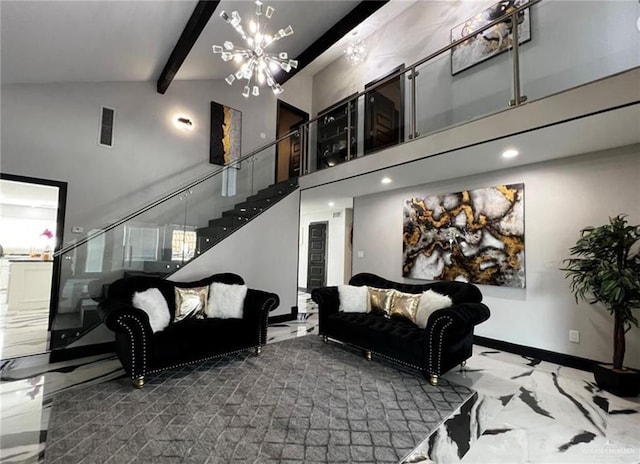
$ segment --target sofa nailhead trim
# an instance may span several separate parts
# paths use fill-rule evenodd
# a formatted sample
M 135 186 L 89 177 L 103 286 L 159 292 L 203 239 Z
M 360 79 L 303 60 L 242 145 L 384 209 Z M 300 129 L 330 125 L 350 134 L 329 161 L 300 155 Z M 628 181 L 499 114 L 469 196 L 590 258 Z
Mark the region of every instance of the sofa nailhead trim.
M 269 309 L 266 308 L 269 306 L 273 306 L 276 302 L 275 298 L 271 297 L 264 301 L 262 308 L 261 309 L 261 314 L 263 314 L 265 328 L 267 322 Z M 262 325 L 260 325 L 258 329 L 258 346 L 261 346 L 263 344 L 262 339 Z
M 258 332 L 258 345 L 254 347 L 244 348 L 233 351 L 195 360 L 166 367 L 145 371 L 146 349 L 146 337 L 143 329 L 142 330 L 143 343 L 143 370 L 141 375 L 145 375 L 159 372 L 170 369 L 184 366 L 199 362 L 201 362 L 241 352 L 250 349 L 254 349 L 262 345 L 262 331 L 260 326 Z M 133 334 L 130 328 L 122 322 L 122 318 L 127 317 L 133 319 L 141 325 L 141 330 L 143 327 L 142 322 L 133 316 L 129 315 L 124 315 L 119 318 L 118 321 L 129 333 L 131 338 L 132 362 L 132 379 L 138 377 L 133 374 L 135 371 L 135 366 L 134 345 Z M 265 320 L 268 313 L 264 311 L 268 306 L 272 306 L 277 301 L 273 298 L 268 298 L 264 303 L 261 309 L 265 316 Z
M 446 322 L 444 326 L 439 333 L 438 349 L 437 356 L 437 375 L 440 375 L 441 363 L 442 352 L 443 336 L 444 332 L 447 328 L 453 324 L 453 322 L 450 317 L 446 316 L 439 318 L 435 320 L 431 327 L 429 339 L 433 340 L 433 333 L 438 322 L 442 321 Z M 432 349 L 433 344 L 429 342 L 429 369 L 432 374 L 433 372 L 433 363 L 432 365 L 434 355 Z
M 370 351 L 371 353 L 381 357 L 417 370 L 422 371 L 422 368 L 420 367 L 406 362 L 389 356 L 370 349 L 359 346 L 351 343 L 343 342 L 347 345 L 366 351 Z M 331 335 L 327 337 L 332 338 Z
M 148 374 L 156 373 L 162 371 L 184 366 L 190 365 L 196 363 L 218 358 L 225 356 L 242 352 L 250 349 L 254 349 L 256 347 L 247 347 L 249 348 L 244 348 L 229 352 L 227 352 L 216 355 L 187 362 L 177 364 L 165 367 L 154 369 L 146 373 Z
M 138 319 L 134 316 L 130 315 L 122 315 L 116 321 L 129 333 L 131 345 L 131 360 L 132 358 L 131 375 L 132 379 L 136 378 L 135 360 L 134 337 L 133 332 L 129 326 L 124 323 L 123 318 L 127 318 L 132 319 L 139 324 L 141 330 L 142 338 L 142 351 L 143 355 L 142 364 L 142 370 L 141 375 L 144 376 L 145 374 L 146 360 L 146 337 L 143 323 Z

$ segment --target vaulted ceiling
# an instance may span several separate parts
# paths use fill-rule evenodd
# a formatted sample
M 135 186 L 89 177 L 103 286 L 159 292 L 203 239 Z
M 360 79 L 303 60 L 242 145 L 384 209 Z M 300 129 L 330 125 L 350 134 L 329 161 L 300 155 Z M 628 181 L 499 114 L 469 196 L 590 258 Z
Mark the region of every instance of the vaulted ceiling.
M 1 83 L 99 82 L 112 81 L 156 81 L 159 76 L 198 2 L 194 0 L 168 1 L 161 0 L 71 1 L 46 0 L 42 1 L 4 0 L 0 3 L 1 25 Z M 275 0 L 264 2 L 276 9 L 269 25 L 275 30 L 292 24 L 295 34 L 282 40 L 279 44 L 281 49 L 296 58 L 361 3 L 351 0 L 330 1 L 310 0 Z M 236 32 L 219 17 L 220 12 L 237 10 L 244 19 L 253 17 L 254 7 L 253 1 L 221 0 L 215 11 L 175 76 L 176 80 L 207 79 L 220 79 L 229 74 L 231 67 L 212 54 L 211 45 L 239 39 Z M 388 11 L 371 18 L 369 30 L 394 15 Z M 400 11 L 412 2 L 399 1 L 388 3 L 392 11 Z M 325 64 L 338 57 L 340 52 L 324 56 Z

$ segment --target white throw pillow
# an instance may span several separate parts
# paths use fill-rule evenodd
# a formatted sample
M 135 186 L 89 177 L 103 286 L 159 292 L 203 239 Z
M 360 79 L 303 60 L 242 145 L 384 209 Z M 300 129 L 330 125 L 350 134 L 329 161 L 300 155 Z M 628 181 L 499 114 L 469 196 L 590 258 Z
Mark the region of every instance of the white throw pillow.
M 142 292 L 136 292 L 133 294 L 132 303 L 134 307 L 138 308 L 147 313 L 152 331 L 155 333 L 162 330 L 168 326 L 170 322 L 170 313 L 168 305 L 162 293 L 156 288 L 151 288 Z
M 212 318 L 219 318 L 224 319 L 235 318 L 239 319 L 243 317 L 243 310 L 244 302 L 247 292 L 247 285 L 226 284 L 215 282 L 210 285 L 209 298 L 206 310 L 207 317 Z
M 369 311 L 369 295 L 367 286 L 338 285 L 339 299 L 340 303 L 339 310 L 344 312 L 365 313 Z
M 452 301 L 449 296 L 438 293 L 428 289 L 427 291 L 423 292 L 420 298 L 418 309 L 416 313 L 415 323 L 421 328 L 426 328 L 427 322 L 430 315 L 437 310 L 452 306 Z

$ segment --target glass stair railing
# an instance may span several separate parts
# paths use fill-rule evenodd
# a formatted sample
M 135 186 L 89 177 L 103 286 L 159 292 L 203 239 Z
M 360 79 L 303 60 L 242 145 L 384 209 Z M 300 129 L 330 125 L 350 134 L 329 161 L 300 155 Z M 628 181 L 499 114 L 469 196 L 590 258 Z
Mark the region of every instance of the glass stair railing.
M 277 144 L 297 134 L 293 132 L 245 156 L 227 167 L 221 167 L 104 227 L 92 231 L 83 239 L 56 252 L 55 263 L 58 267 L 59 283 L 58 297 L 52 303 L 52 318 L 50 340 L 50 351 L 72 348 L 90 331 L 101 323 L 96 309 L 107 285 L 121 277 L 141 274 L 167 277 L 214 246 L 298 188 L 297 177 L 271 185 Z M 259 170 L 255 169 L 258 164 L 272 168 Z

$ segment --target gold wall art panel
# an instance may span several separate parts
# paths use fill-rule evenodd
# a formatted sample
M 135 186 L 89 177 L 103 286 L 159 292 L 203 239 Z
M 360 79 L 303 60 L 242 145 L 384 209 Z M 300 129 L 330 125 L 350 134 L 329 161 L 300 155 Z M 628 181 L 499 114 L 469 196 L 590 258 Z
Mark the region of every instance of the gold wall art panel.
M 435 195 L 407 200 L 404 207 L 403 238 L 403 277 L 427 280 L 456 280 L 479 284 L 525 288 L 524 197 L 524 183 L 471 190 L 443 195 Z

